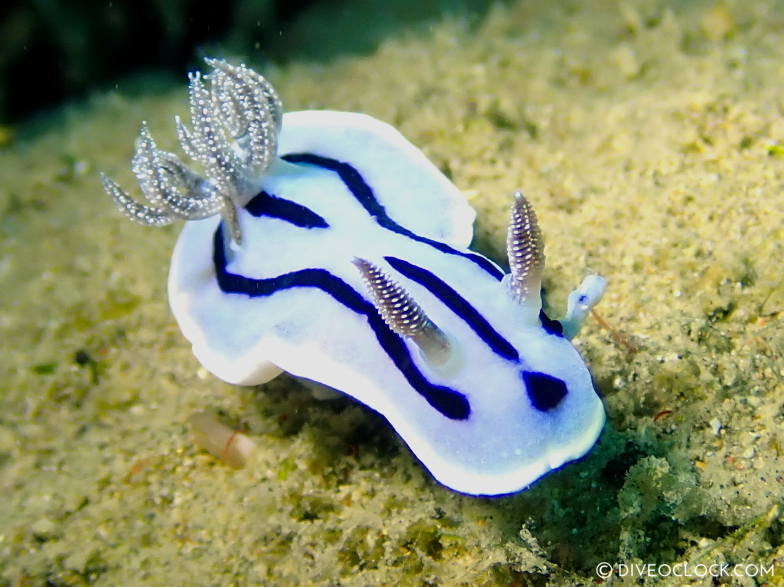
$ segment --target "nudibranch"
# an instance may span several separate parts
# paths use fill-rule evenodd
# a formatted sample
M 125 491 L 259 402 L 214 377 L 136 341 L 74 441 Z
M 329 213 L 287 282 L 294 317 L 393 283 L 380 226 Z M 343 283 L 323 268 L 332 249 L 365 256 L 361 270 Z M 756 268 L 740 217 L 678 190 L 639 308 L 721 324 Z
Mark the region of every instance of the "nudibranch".
M 415 147 L 394 128 L 367 115 L 332 111 L 283 112 L 277 93 L 261 75 L 244 66 L 209 58 L 210 74 L 189 76 L 191 127 L 175 120 L 182 151 L 204 169 L 202 175 L 183 164 L 177 155 L 158 149 L 146 125 L 142 125 L 131 166 L 148 203 L 138 203 L 106 176 L 101 176 L 105 189 L 129 218 L 152 227 L 187 219 L 175 247 L 168 281 L 169 305 L 200 363 L 220 379 L 239 385 L 262 385 L 283 371 L 345 393 L 383 415 L 437 481 L 457 491 L 478 496 L 518 492 L 549 471 L 588 452 L 601 431 L 606 416 L 586 365 L 570 341 L 604 291 L 605 280 L 590 274 L 570 296 L 564 318 L 554 321 L 542 311 L 543 240 L 532 205 L 519 192 L 513 196 L 507 240 L 510 274 L 489 259 L 469 249 L 475 213 L 455 186 Z

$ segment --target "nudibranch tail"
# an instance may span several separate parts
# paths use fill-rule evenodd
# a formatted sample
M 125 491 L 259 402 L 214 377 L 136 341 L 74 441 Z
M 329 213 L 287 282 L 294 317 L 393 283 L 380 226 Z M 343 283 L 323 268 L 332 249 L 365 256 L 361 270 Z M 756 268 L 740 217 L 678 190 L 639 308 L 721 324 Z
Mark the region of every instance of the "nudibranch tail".
M 440 367 L 447 364 L 453 353 L 448 337 L 427 315 L 407 291 L 377 266 L 363 258 L 355 258 L 352 263 L 359 269 L 362 279 L 371 295 L 375 305 L 385 323 L 397 334 L 413 341 L 421 351 L 426 360 L 434 367 Z
M 202 165 L 206 177 L 200 176 L 187 167 L 173 154 L 158 149 L 146 125 L 142 126 L 131 167 L 150 206 L 137 203 L 114 182 L 102 174 L 101 178 L 105 189 L 124 213 L 133 220 L 149 226 L 165 225 L 176 219 L 197 220 L 217 214 L 222 214 L 233 242 L 240 244 L 241 237 L 236 208 L 255 193 L 261 176 L 275 159 L 282 117 L 281 102 L 271 85 L 260 75 L 242 65 L 235 66 L 218 59 L 208 59 L 207 63 L 214 69 L 208 76 L 209 88 L 204 83 L 199 72 L 189 74 L 189 88 L 191 119 L 190 130 L 179 118 L 175 118 L 176 130 L 181 147 L 188 157 Z
M 509 281 L 510 291 L 514 298 L 522 304 L 533 307 L 537 312 L 541 306 L 541 283 L 545 262 L 543 239 L 535 213 L 531 205 L 521 192 L 515 192 L 507 236 L 507 251 L 511 274 Z

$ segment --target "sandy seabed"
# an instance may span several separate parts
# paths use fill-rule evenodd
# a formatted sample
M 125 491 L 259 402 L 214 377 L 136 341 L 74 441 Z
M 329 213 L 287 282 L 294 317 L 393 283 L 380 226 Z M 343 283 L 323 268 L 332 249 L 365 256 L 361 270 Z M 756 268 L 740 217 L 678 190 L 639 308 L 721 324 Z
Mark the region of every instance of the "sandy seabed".
M 163 148 L 175 148 L 173 114 L 186 114 L 185 85 L 168 93 L 129 98 L 122 90 L 62 109 L 48 129 L 0 149 L 0 495 L 0 585 L 226 584 L 431 585 L 590 584 L 599 562 L 690 566 L 697 574 L 679 581 L 706 584 L 700 564 L 757 565 L 765 574 L 721 579 L 743 585 L 784 583 L 784 272 L 784 36 L 784 3 L 771 1 L 599 2 L 513 3 L 490 10 L 478 23 L 449 17 L 425 30 L 390 38 L 371 56 L 265 70 L 290 109 L 321 108 L 367 112 L 396 126 L 462 188 L 477 211 L 476 248 L 500 260 L 510 192 L 522 187 L 535 206 L 546 238 L 548 302 L 557 316 L 570 289 L 591 270 L 606 275 L 611 285 L 598 310 L 606 325 L 590 319 L 577 341 L 606 404 L 609 423 L 592 452 L 516 495 L 493 499 L 460 496 L 436 484 L 380 416 L 348 400 L 317 402 L 300 383 L 283 376 L 260 388 L 234 388 L 200 369 L 168 310 L 165 289 L 168 261 L 178 228 L 146 229 L 122 219 L 102 191 L 95 170 L 104 169 L 124 185 L 134 185 L 128 165 L 139 122 L 146 119 Z M 198 448 L 186 423 L 190 414 L 207 409 L 254 440 L 258 448 L 243 469 L 233 469 Z

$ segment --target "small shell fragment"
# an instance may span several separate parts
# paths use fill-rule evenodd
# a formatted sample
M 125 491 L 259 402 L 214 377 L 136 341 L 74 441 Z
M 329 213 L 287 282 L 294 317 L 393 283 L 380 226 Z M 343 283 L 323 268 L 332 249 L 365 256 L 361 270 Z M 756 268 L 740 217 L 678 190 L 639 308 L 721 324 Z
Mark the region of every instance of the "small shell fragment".
M 255 443 L 246 435 L 225 425 L 211 412 L 198 412 L 191 415 L 188 420 L 197 445 L 235 469 L 243 468 L 247 459 L 255 448 Z

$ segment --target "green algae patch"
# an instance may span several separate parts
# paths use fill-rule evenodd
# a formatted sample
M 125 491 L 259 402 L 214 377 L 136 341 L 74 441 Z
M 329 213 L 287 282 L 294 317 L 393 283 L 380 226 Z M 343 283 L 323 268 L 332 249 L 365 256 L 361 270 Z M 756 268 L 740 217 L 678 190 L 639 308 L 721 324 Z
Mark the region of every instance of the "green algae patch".
M 26 139 L 22 128 L 0 149 L 0 337 L 5 343 L 0 359 L 0 584 L 87 584 L 592 584 L 597 563 L 713 564 L 717 563 L 773 565 L 775 574 L 755 579 L 777 585 L 784 569 L 782 482 L 784 478 L 784 277 L 784 161 L 779 151 L 784 138 L 780 81 L 784 75 L 784 48 L 777 35 L 782 23 L 776 2 L 514 3 L 497 7 L 475 24 L 449 18 L 418 34 L 390 38 L 372 55 L 319 66 L 297 63 L 267 71 L 288 109 L 325 108 L 366 112 L 394 124 L 462 188 L 478 212 L 476 246 L 501 259 L 510 192 L 521 188 L 536 207 L 546 242 L 548 303 L 555 316 L 582 275 L 594 270 L 610 280 L 607 295 L 577 341 L 607 406 L 608 425 L 592 452 L 516 495 L 494 499 L 464 497 L 437 486 L 379 416 L 347 400 L 315 401 L 304 387 L 285 375 L 258 389 L 224 385 L 199 367 L 169 313 L 164 284 L 177 227 L 154 230 L 130 224 L 115 211 L 95 175 L 99 169 L 131 187 L 129 160 L 140 120 L 146 120 L 163 149 L 176 146 L 172 116 L 186 111 L 185 83 L 167 93 L 129 98 L 122 90 L 65 110 L 48 129 Z M 239 470 L 200 450 L 187 425 L 189 415 L 209 409 L 253 440 L 256 448 Z

